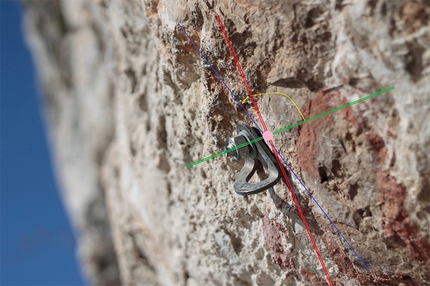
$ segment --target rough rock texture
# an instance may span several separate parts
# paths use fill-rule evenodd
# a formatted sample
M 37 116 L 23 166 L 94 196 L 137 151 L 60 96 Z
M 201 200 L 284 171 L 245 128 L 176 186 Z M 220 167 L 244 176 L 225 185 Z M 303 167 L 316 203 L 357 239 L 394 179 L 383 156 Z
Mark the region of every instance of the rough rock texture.
M 64 0 L 60 1 L 27 1 L 27 28 L 46 94 L 45 99 L 54 152 L 66 201 L 80 237 L 80 253 L 89 276 L 94 284 L 122 284 L 171 285 L 325 285 L 326 279 L 285 184 L 280 183 L 271 190 L 247 198 L 234 194 L 232 184 L 242 164 L 223 157 L 186 169 L 185 164 L 217 152 L 224 147 L 240 121 L 249 121 L 176 24 L 181 23 L 238 96 L 243 99 L 247 94 L 214 16 L 221 15 L 254 93 L 277 90 L 291 95 L 307 118 L 390 86 L 396 87 L 391 92 L 276 136 L 274 142 L 313 194 L 372 270 L 368 273 L 294 178 L 293 183 L 335 285 L 430 285 L 430 9 L 429 1 L 349 0 L 315 1 L 246 1 L 98 0 Z M 274 131 L 301 119 L 287 98 L 276 95 L 258 97 L 258 103 L 269 128 Z M 247 103 L 250 113 L 256 118 L 255 110 Z

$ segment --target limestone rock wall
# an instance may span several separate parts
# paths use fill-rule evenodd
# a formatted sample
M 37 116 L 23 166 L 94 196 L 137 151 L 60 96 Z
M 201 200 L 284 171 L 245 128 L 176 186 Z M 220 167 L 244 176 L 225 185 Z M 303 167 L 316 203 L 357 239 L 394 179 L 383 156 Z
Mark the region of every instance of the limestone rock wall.
M 371 269 L 367 272 L 310 199 L 296 179 L 293 183 L 335 285 L 430 285 L 430 119 L 430 4 L 427 0 L 309 1 L 249 1 L 88 0 L 35 1 L 27 0 L 27 30 L 45 92 L 46 111 L 60 183 L 80 241 L 80 252 L 87 273 L 94 284 L 161 285 L 326 285 L 326 279 L 285 184 L 280 182 L 272 190 L 247 197 L 236 196 L 232 187 L 242 163 L 220 157 L 187 169 L 186 164 L 222 150 L 240 121 L 250 122 L 176 24 L 182 24 L 240 99 L 248 95 L 214 16 L 221 15 L 253 92 L 279 91 L 290 94 L 307 118 L 391 86 L 394 90 L 376 98 L 275 136 L 274 141 L 286 159 Z M 302 119 L 287 98 L 276 95 L 258 96 L 258 103 L 270 130 L 277 130 Z M 255 109 L 247 102 L 250 113 L 256 118 Z

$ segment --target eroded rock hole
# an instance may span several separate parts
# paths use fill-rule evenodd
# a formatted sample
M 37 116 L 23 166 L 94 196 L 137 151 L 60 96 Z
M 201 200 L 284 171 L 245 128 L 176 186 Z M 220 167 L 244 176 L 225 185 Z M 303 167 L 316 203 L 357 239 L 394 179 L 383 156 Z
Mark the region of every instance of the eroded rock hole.
M 308 28 L 309 28 L 315 25 L 316 21 L 317 18 L 323 14 L 323 11 L 318 7 L 311 9 L 308 13 L 306 18 L 305 27 Z
M 318 166 L 318 172 L 320 176 L 321 179 L 320 182 L 323 183 L 327 181 L 328 181 L 328 176 L 326 170 L 324 166 L 320 166 L 319 168 Z
M 352 185 L 351 185 L 348 191 L 349 196 L 352 201 L 358 193 L 358 189 L 359 187 L 357 183 L 356 183 Z
M 141 94 L 138 99 L 139 108 L 144 112 L 147 112 L 148 111 L 148 107 L 146 95 L 145 94 Z
M 166 125 L 166 121 L 164 116 L 160 116 L 159 119 L 159 124 L 157 128 L 157 138 L 159 146 L 159 148 L 166 148 L 167 146 L 167 138 Z
M 333 160 L 332 163 L 332 168 L 331 170 L 335 177 L 340 177 L 341 171 L 341 165 L 339 161 L 337 160 Z
M 128 78 L 130 81 L 131 89 L 131 93 L 134 93 L 137 85 L 137 78 L 135 73 L 133 69 L 129 68 L 125 70 L 125 73 Z

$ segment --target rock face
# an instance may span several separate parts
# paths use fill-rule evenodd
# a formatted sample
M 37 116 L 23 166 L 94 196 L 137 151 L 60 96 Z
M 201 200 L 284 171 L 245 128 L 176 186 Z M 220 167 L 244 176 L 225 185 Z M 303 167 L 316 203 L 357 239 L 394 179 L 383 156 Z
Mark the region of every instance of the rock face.
M 40 74 L 54 154 L 66 204 L 74 222 L 80 243 L 79 251 L 87 274 L 94 284 L 197 285 L 326 285 L 326 279 L 285 183 L 281 182 L 269 191 L 246 197 L 235 195 L 232 185 L 243 163 L 220 157 L 187 169 L 185 165 L 222 150 L 240 121 L 252 124 L 177 25 L 183 26 L 240 99 L 246 98 L 247 93 L 215 16 L 221 16 L 253 92 L 278 91 L 291 96 L 307 118 L 394 85 L 394 90 L 367 101 L 274 136 L 274 142 L 294 170 L 369 267 L 368 272 L 330 224 L 293 175 L 293 184 L 330 274 L 336 285 L 430 285 L 430 3 L 424 0 L 314 1 L 245 1 L 97 0 L 63 0 L 59 1 L 27 1 L 27 31 Z M 280 95 L 266 95 L 256 98 L 269 130 L 277 130 L 301 120 L 297 111 L 288 99 Z M 249 101 L 246 106 L 253 117 L 258 118 Z

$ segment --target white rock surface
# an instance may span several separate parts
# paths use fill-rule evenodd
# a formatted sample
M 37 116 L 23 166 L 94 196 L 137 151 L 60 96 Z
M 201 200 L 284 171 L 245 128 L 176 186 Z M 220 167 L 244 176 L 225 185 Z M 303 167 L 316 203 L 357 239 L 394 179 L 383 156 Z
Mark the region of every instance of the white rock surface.
M 176 24 L 182 24 L 240 99 L 248 95 L 214 16 L 222 18 L 253 92 L 279 91 L 290 95 L 308 118 L 338 106 L 392 86 L 394 91 L 275 136 L 275 143 L 296 172 L 371 269 L 368 273 L 314 204 L 296 179 L 292 181 L 331 276 L 336 285 L 429 285 L 430 275 L 430 149 L 430 3 L 426 1 L 387 0 L 351 1 L 238 1 L 98 0 L 63 0 L 59 1 L 27 1 L 27 30 L 44 89 L 48 123 L 63 193 L 80 239 L 80 252 L 87 273 L 94 284 L 159 285 L 325 285 L 326 279 L 286 186 L 281 182 L 272 190 L 248 197 L 240 197 L 234 193 L 232 185 L 242 165 L 223 156 L 187 169 L 184 165 L 222 150 L 240 121 L 250 122 Z M 267 95 L 256 98 L 269 129 L 277 130 L 302 119 L 287 98 L 277 95 Z M 257 119 L 254 107 L 246 103 L 252 115 Z

